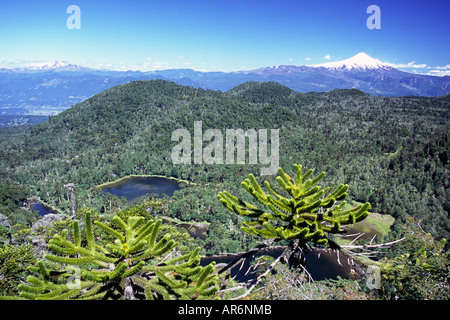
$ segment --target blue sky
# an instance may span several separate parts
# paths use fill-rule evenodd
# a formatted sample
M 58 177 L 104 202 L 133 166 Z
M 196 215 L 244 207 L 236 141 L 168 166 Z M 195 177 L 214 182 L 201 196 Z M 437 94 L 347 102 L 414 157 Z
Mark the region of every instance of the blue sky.
M 450 25 L 448 21 L 450 12 L 450 0 L 298 0 L 294 1 L 212 0 L 205 1 L 189 0 L 122 0 L 118 1 L 88 0 L 15 0 L 0 2 L 0 67 L 11 67 L 58 60 L 63 60 L 88 67 L 124 70 L 151 70 L 175 68 L 188 68 L 205 71 L 227 71 L 249 69 L 277 65 L 305 65 L 345 59 L 364 51 L 371 56 L 410 72 L 450 74 Z M 377 5 L 381 10 L 381 29 L 367 29 L 366 20 L 371 16 L 366 11 L 369 5 Z M 77 5 L 81 10 L 79 30 L 67 28 L 66 21 L 71 15 L 66 12 L 69 5 Z

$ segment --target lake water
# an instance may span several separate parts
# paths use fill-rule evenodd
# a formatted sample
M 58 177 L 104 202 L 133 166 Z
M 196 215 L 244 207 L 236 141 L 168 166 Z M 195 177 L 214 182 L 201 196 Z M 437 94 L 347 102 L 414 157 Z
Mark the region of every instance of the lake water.
M 351 269 L 347 259 L 341 253 L 340 258 L 340 265 L 334 252 L 321 251 L 319 256 L 318 251 L 313 251 L 306 254 L 306 263 L 305 268 L 311 276 L 313 280 L 318 281 L 328 279 L 335 279 L 339 276 L 344 279 L 348 279 L 350 275 Z M 262 254 L 258 254 L 245 260 L 244 263 L 239 263 L 231 269 L 231 274 L 237 282 L 245 282 L 256 279 L 257 276 L 252 269 L 249 270 L 256 257 Z M 237 257 L 227 256 L 223 256 L 203 257 L 201 261 L 201 265 L 206 265 L 213 261 L 217 263 L 231 263 Z M 278 248 L 268 249 L 264 251 L 264 255 L 269 255 L 276 258 L 283 252 L 284 248 Z
M 32 210 L 37 211 L 38 214 L 42 216 L 43 216 L 50 213 L 58 213 L 57 211 L 45 205 L 38 201 L 36 201 L 31 204 L 31 206 Z
M 112 183 L 102 188 L 103 192 L 107 192 L 117 196 L 126 198 L 130 204 L 138 200 L 143 196 L 147 194 L 156 194 L 161 195 L 165 194 L 171 197 L 175 191 L 180 189 L 184 186 L 184 182 L 179 182 L 173 179 L 161 177 L 131 177 L 127 179 L 124 179 L 116 183 Z M 30 203 L 32 209 L 42 216 L 51 213 L 58 213 L 57 211 L 41 203 L 41 202 L 37 200 Z
M 175 191 L 182 188 L 183 184 L 175 180 L 162 177 L 130 177 L 130 178 L 121 180 L 121 181 L 107 185 L 102 188 L 103 192 L 110 193 L 119 197 L 119 198 L 124 197 L 131 203 L 138 201 L 143 196 L 147 194 L 156 194 L 161 195 L 165 194 L 171 197 Z

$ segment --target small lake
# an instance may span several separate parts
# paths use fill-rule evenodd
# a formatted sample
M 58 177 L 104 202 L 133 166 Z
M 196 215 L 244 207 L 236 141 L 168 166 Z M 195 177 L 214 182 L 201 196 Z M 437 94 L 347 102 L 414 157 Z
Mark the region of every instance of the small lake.
M 37 213 L 41 216 L 43 216 L 50 213 L 58 213 L 57 211 L 43 204 L 39 201 L 35 201 L 31 203 L 31 206 L 32 210 L 37 211 Z
M 347 279 L 350 277 L 351 267 L 348 263 L 347 258 L 340 254 L 340 265 L 335 252 L 329 252 L 324 250 L 319 253 L 318 251 L 314 251 L 306 253 L 306 263 L 305 267 L 311 276 L 313 280 L 317 281 L 329 279 L 335 279 L 339 276 L 342 278 Z M 255 260 L 255 257 L 261 256 L 260 253 L 252 257 L 248 258 L 243 262 L 239 263 L 231 269 L 231 274 L 237 282 L 245 282 L 256 279 L 257 275 L 253 269 L 249 269 Z M 213 261 L 226 264 L 230 263 L 236 259 L 236 257 L 223 255 L 225 256 L 208 256 L 202 257 L 201 265 L 206 265 Z M 284 248 L 275 247 L 266 249 L 263 254 L 276 258 L 283 252 Z
M 103 185 L 102 188 L 103 192 L 112 193 L 110 194 L 116 195 L 120 198 L 125 197 L 129 203 L 135 202 L 147 194 L 157 194 L 161 196 L 165 194 L 168 196 L 172 196 L 174 192 L 181 189 L 185 184 L 176 180 L 163 177 L 129 177 L 113 183 Z

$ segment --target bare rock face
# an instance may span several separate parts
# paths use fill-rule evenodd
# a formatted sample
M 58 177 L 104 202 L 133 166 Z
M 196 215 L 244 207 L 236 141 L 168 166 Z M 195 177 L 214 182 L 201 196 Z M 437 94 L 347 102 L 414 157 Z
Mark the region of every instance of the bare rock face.
M 42 236 L 38 235 L 40 230 L 50 228 L 54 222 L 69 218 L 63 214 L 57 214 L 51 213 L 45 215 L 40 219 L 33 223 L 31 230 L 31 234 L 32 234 L 29 238 L 32 244 L 36 246 L 36 250 L 39 254 L 44 255 L 47 251 L 47 244 Z
M 66 216 L 67 215 L 50 213 L 45 215 L 40 219 L 33 223 L 32 227 L 31 228 L 31 232 L 35 232 L 39 230 L 41 227 L 46 228 L 48 228 L 52 226 L 54 222 L 66 219 L 68 217 Z

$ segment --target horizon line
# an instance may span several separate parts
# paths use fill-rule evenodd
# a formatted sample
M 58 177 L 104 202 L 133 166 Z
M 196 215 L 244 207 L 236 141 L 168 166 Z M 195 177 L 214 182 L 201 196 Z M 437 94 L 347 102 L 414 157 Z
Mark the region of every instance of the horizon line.
M 323 57 L 327 62 L 311 64 L 278 64 L 253 68 L 245 68 L 245 67 L 229 70 L 190 67 L 188 66 L 176 66 L 164 68 L 155 68 L 149 69 L 149 66 L 145 67 L 146 62 L 139 66 L 137 64 L 129 63 L 123 67 L 118 66 L 109 68 L 97 63 L 96 66 L 85 66 L 81 64 L 72 63 L 66 60 L 62 60 L 38 61 L 34 60 L 26 61 L 22 60 L 18 61 L 0 61 L 0 69 L 6 69 L 12 71 L 19 69 L 30 69 L 30 71 L 40 72 L 36 68 L 58 63 L 64 63 L 76 67 L 90 70 L 79 70 L 82 71 L 127 72 L 137 72 L 148 73 L 161 71 L 180 70 L 189 70 L 199 72 L 219 72 L 223 73 L 246 72 L 255 71 L 268 68 L 276 68 L 281 66 L 290 67 L 310 67 L 315 68 L 333 64 L 349 60 L 359 55 L 363 54 L 377 62 L 386 66 L 405 72 L 413 74 L 435 76 L 443 77 L 450 76 L 450 64 L 443 66 L 438 66 L 432 67 L 425 64 L 418 64 L 414 61 L 407 63 L 396 63 L 384 62 L 367 54 L 363 50 L 349 58 L 332 60 L 329 54 Z M 406 71 L 401 69 L 424 69 L 430 71 L 425 73 L 413 72 Z M 112 66 L 112 63 L 105 63 L 109 66 Z M 305 58 L 306 61 L 310 61 L 310 58 Z M 76 70 L 71 70 L 75 72 Z

